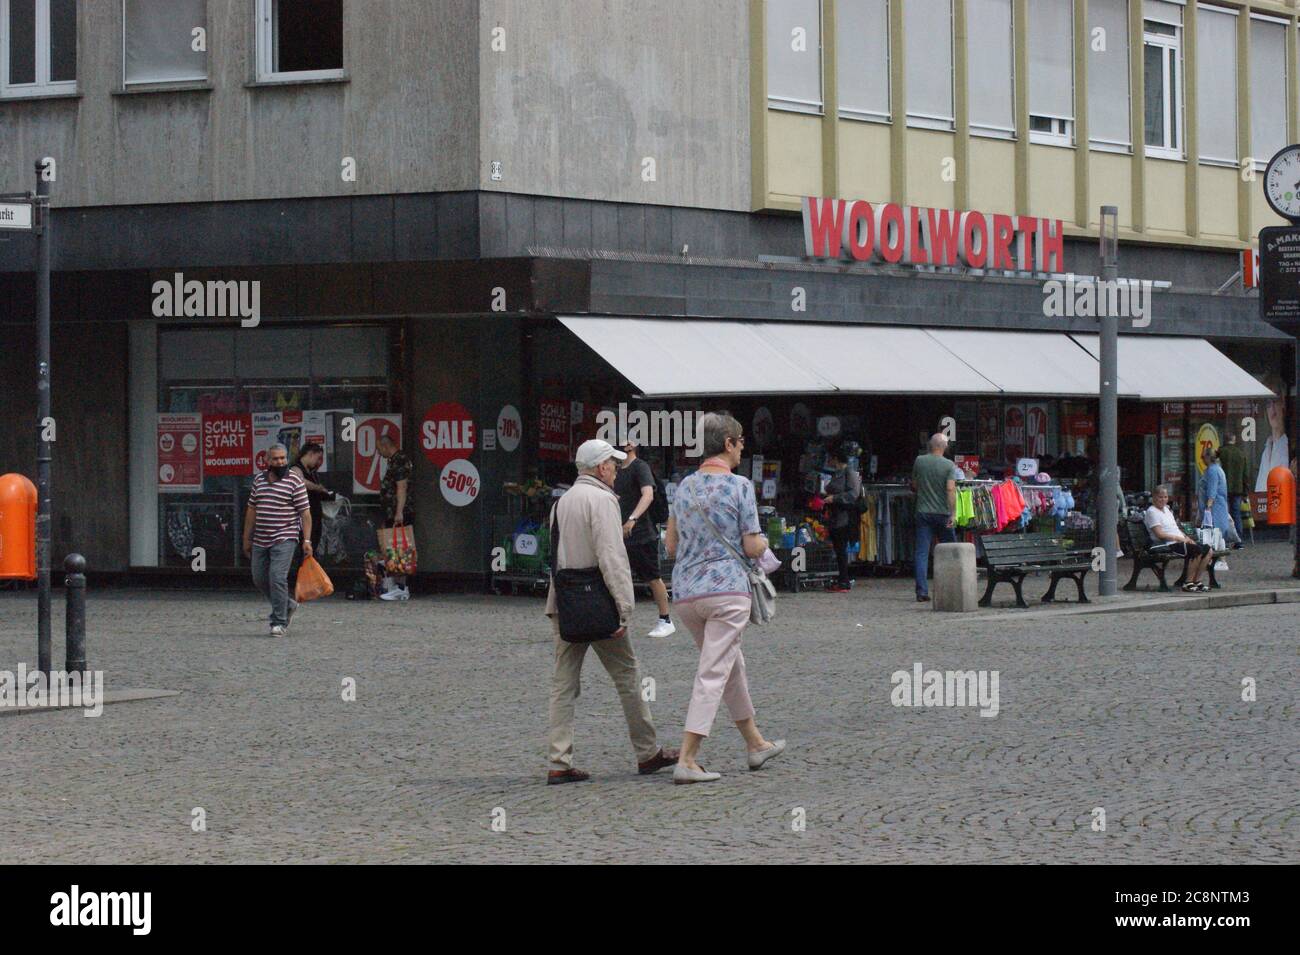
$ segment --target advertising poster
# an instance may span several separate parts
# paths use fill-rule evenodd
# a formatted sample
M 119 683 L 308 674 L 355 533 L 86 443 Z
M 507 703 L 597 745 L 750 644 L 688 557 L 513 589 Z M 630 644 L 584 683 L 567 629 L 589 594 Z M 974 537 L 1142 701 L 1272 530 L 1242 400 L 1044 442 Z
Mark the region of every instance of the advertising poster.
M 159 414 L 157 421 L 158 483 L 160 492 L 171 493 L 188 493 L 203 492 L 202 416 L 197 413 L 179 414 Z
M 570 405 L 568 399 L 545 399 L 540 402 L 539 415 L 539 457 L 544 460 L 568 461 Z
M 402 418 L 400 414 L 366 414 L 357 416 L 355 438 L 353 445 L 353 491 L 359 494 L 379 494 L 380 484 L 388 463 L 378 452 L 378 440 L 388 434 L 401 449 L 402 445 Z
M 1029 404 L 1026 409 L 1025 418 L 1025 456 L 1037 458 L 1046 456 L 1049 452 L 1049 441 L 1048 437 L 1051 426 L 1050 408 L 1044 404 Z
M 462 405 L 455 402 L 440 402 L 431 406 L 423 416 L 420 432 L 420 446 L 427 458 L 438 468 L 443 468 L 455 460 L 470 458 L 476 447 L 476 428 L 471 413 Z
M 1025 406 L 1016 404 L 1007 404 L 1004 409 L 1003 438 L 1003 459 L 1007 462 L 1013 462 L 1025 455 L 1026 430 L 1025 421 Z
M 209 476 L 247 476 L 253 473 L 252 419 L 250 415 L 237 413 L 211 413 L 202 415 L 203 431 L 203 472 Z
M 335 449 L 335 423 L 338 417 L 352 414 L 352 409 L 339 408 L 302 412 L 302 444 L 315 442 L 323 447 L 324 455 L 318 471 L 322 473 L 329 472 Z
M 439 476 L 439 486 L 444 499 L 454 506 L 459 507 L 467 506 L 476 500 L 480 489 L 480 479 L 478 470 L 472 462 L 466 459 L 456 459 L 443 467 Z
M 506 452 L 513 452 L 518 446 L 522 437 L 522 421 L 518 409 L 512 405 L 505 405 L 499 413 L 496 424 L 496 435 L 500 448 Z

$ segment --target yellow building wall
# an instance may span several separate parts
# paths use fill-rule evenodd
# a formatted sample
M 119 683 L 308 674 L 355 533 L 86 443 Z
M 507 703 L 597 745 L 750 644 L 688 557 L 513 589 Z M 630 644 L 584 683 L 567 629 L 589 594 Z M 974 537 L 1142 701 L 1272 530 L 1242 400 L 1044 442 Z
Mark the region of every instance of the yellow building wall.
M 918 129 L 907 129 L 907 204 L 940 208 L 953 208 L 955 203 L 955 134 L 941 131 Z M 948 177 L 954 181 L 945 181 L 945 172 L 948 168 L 954 172 Z
M 1092 151 L 1089 155 L 1089 176 L 1090 184 L 1089 207 L 1089 224 L 1092 229 L 1100 226 L 1100 208 L 1105 205 L 1117 206 L 1119 216 L 1119 228 L 1131 230 L 1133 222 L 1132 193 L 1132 157 L 1126 154 Z
M 1075 180 L 1074 169 L 1075 153 L 1073 149 L 1041 145 L 1031 145 L 1029 152 L 1030 185 L 1029 190 L 1030 203 L 1029 214 L 1037 217 L 1073 220 L 1075 209 Z M 1014 169 L 1009 171 L 1014 176 Z
M 1144 166 L 1146 219 L 1147 232 L 1165 232 L 1185 235 L 1187 226 L 1186 207 L 1186 162 L 1147 158 Z
M 1015 188 L 1014 184 L 1015 146 L 1012 141 L 973 136 L 969 140 L 970 176 L 969 188 L 970 207 L 976 211 L 1011 214 L 1015 212 Z
M 1235 168 L 1200 165 L 1198 169 L 1198 211 L 1200 230 L 1205 235 L 1235 240 L 1238 235 L 1238 193 L 1239 171 Z
M 890 152 L 891 126 L 880 123 L 846 120 L 839 120 L 839 197 L 880 202 L 890 200 Z
M 1268 205 L 1264 195 L 1262 184 L 1263 172 L 1259 171 L 1256 175 L 1256 181 L 1250 184 L 1250 192 L 1252 204 L 1252 239 L 1257 242 L 1258 234 L 1261 229 L 1268 226 L 1286 225 L 1287 221 L 1276 215 Z
M 804 196 L 826 195 L 822 182 L 822 152 L 821 117 L 778 110 L 768 110 L 768 189 L 775 199 L 797 200 Z

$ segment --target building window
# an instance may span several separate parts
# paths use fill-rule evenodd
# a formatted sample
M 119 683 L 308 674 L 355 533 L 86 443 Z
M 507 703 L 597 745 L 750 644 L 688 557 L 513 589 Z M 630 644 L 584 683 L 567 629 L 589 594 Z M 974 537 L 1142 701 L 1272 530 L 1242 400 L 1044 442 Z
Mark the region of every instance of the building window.
M 772 108 L 819 114 L 823 111 L 821 27 L 821 0 L 771 0 L 767 6 L 767 61 L 768 103 Z
M 327 79 L 343 77 L 343 0 L 257 0 L 257 77 L 259 81 Z
M 1145 19 L 1144 24 L 1144 78 L 1145 88 L 1144 119 L 1146 155 L 1176 159 L 1182 158 L 1182 128 L 1181 25 L 1162 20 Z M 1173 7 L 1181 18 L 1181 7 L 1162 2 L 1161 7 Z
M 77 12 L 75 0 L 0 0 L 0 95 L 13 97 L 66 94 L 76 92 Z
M 889 0 L 839 0 L 836 11 L 838 99 L 840 115 L 844 117 L 887 122 L 890 118 L 890 83 Z
M 953 88 L 953 37 L 951 0 L 906 0 L 903 6 L 906 58 L 907 125 L 948 130 L 954 129 Z
M 1089 25 L 1088 63 L 1087 76 L 1089 141 L 1091 145 L 1101 150 L 1127 152 L 1131 149 L 1132 139 L 1130 120 L 1130 51 L 1127 0 L 1089 0 L 1087 10 Z
M 206 31 L 206 0 L 123 0 L 123 81 L 125 85 L 135 84 L 201 81 L 207 79 L 206 42 L 199 43 L 194 31 Z
M 1073 136 L 1074 104 L 1073 73 L 1073 0 L 1037 0 L 1029 6 L 1029 101 L 1031 141 L 1056 145 L 1071 145 Z
M 967 11 L 968 68 L 970 97 L 970 122 L 973 134 L 1012 139 L 1015 133 L 1013 26 L 1012 0 L 968 0 Z
M 1197 121 L 1197 143 L 1200 162 L 1236 165 L 1238 154 L 1237 105 L 1237 11 L 1205 5 L 1198 5 L 1196 17 Z
M 1252 15 L 1250 26 L 1250 52 L 1251 152 L 1258 169 L 1263 169 L 1274 154 L 1289 142 L 1287 135 L 1288 98 L 1287 93 L 1288 80 L 1286 46 L 1286 27 L 1284 22 Z

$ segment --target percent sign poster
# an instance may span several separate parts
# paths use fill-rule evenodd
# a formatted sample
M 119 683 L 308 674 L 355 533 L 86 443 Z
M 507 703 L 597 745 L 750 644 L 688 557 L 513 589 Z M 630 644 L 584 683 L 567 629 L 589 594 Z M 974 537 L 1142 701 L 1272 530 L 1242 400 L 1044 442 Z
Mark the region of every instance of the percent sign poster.
M 353 464 L 353 491 L 358 494 L 379 494 L 381 480 L 386 469 L 387 462 L 378 452 L 378 439 L 386 434 L 391 436 L 400 449 L 402 442 L 401 414 L 368 414 L 358 415 L 355 432 Z

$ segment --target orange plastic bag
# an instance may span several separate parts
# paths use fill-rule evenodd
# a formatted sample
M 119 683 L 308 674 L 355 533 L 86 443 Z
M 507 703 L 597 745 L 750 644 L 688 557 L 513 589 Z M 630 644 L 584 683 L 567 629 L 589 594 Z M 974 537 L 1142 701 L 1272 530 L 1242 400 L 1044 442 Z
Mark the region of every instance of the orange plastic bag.
M 299 570 L 295 590 L 295 600 L 300 603 L 331 595 L 335 591 L 332 582 L 317 560 L 313 557 L 305 557 Z

